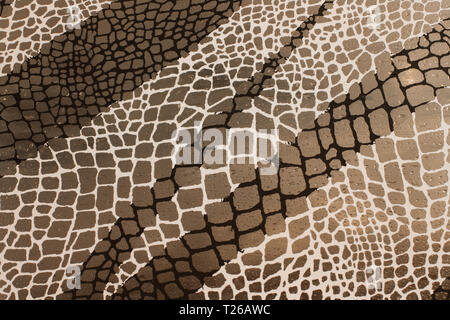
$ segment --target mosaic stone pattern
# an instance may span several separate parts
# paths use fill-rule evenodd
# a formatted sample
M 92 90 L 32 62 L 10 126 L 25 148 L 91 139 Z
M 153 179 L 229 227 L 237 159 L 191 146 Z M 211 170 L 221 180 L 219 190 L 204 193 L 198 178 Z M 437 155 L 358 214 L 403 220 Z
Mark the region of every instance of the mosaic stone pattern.
M 450 299 L 450 195 L 449 191 L 450 145 L 450 1 L 350 0 L 272 1 L 258 0 L 23 1 L 3 1 L 0 12 L 0 194 L 0 299 Z M 173 155 L 178 145 L 172 134 L 183 129 L 194 135 L 198 122 L 203 130 L 277 130 L 279 164 L 274 174 L 264 176 L 255 164 L 176 164 Z M 69 8 L 79 7 L 80 27 L 68 28 Z M 79 286 L 72 288 L 73 272 L 79 270 Z M 245 151 L 234 155 L 249 159 Z

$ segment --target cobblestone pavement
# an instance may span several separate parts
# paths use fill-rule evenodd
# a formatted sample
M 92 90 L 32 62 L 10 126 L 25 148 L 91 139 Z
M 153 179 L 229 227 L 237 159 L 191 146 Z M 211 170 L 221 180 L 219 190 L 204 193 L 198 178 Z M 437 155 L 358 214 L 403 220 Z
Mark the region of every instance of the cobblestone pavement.
M 0 299 L 450 299 L 450 195 L 449 191 L 450 145 L 450 0 L 282 0 L 163 0 L 115 1 L 97 0 L 37 1 L 17 0 L 0 2 Z M 254 145 L 242 140 L 229 149 L 230 134 L 259 136 Z M 256 158 L 264 143 L 271 146 L 270 156 Z

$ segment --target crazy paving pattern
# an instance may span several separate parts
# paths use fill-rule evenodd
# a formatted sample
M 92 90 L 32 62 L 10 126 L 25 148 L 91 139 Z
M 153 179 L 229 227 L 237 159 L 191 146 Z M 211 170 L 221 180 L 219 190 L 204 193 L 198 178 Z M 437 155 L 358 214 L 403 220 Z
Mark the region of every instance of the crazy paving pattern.
M 8 74 L 14 67 L 23 62 L 28 58 L 39 53 L 43 45 L 50 40 L 66 31 L 70 31 L 80 22 L 102 9 L 102 4 L 107 4 L 111 2 L 106 0 L 84 1 L 56 1 L 42 0 L 38 1 L 26 0 L 12 1 L 14 0 L 1 0 L 0 6 L 0 75 Z M 71 12 L 75 13 L 71 19 Z
M 350 0 L 273 1 L 259 0 L 225 1 L 196 0 L 84 1 L 15 1 L 3 5 L 1 13 L 0 87 L 0 299 L 440 299 L 450 299 L 449 147 L 450 143 L 450 1 Z M 226 129 L 277 130 L 277 138 L 269 137 L 278 146 L 280 163 L 274 175 L 265 175 L 253 164 L 175 164 L 173 156 L 178 147 L 173 133 L 183 128 L 195 136 L 198 125 L 224 133 Z M 74 4 L 83 9 L 79 29 L 67 27 L 67 8 Z M 75 266 L 80 270 L 80 288 L 70 287 Z M 248 154 L 224 154 L 248 159 Z

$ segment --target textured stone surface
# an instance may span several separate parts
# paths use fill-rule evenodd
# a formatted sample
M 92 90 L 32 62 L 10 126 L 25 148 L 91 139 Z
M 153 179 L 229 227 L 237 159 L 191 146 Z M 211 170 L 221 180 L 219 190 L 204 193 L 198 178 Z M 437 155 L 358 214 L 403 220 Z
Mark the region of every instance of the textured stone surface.
M 81 127 L 89 124 L 91 119 L 100 112 L 105 111 L 115 101 L 130 98 L 136 88 L 153 77 L 164 67 L 188 53 L 202 39 L 221 24 L 225 23 L 234 10 L 239 8 L 241 1 L 199 1 L 195 5 L 183 0 L 176 3 L 169 1 L 136 1 L 114 2 L 96 15 L 89 18 L 78 28 L 58 36 L 42 47 L 39 54 L 12 69 L 8 74 L 0 79 L 0 124 L 4 142 L 0 158 L 0 166 L 5 167 L 12 161 L 18 162 L 37 156 L 38 148 L 51 138 L 77 136 Z M 169 98 L 178 99 L 181 92 L 174 92 Z
M 448 237 L 449 61 L 448 1 L 430 1 L 427 5 L 392 2 L 380 7 L 388 15 L 375 30 L 364 14 L 368 8 L 345 1 L 289 1 L 277 4 L 255 0 L 231 7 L 230 1 L 193 3 L 159 1 L 125 9 L 126 3 L 115 4 L 83 23 L 85 32 L 70 31 L 41 46 L 41 53 L 6 76 L 2 87 L 1 140 L 0 227 L 0 298 L 19 299 L 59 298 L 64 299 L 204 299 L 314 299 L 337 298 L 410 299 L 448 299 L 449 256 Z M 280 166 L 274 175 L 263 176 L 253 164 L 176 164 L 171 156 L 177 145 L 171 136 L 178 128 L 194 129 L 194 120 L 204 127 L 278 129 Z M 69 93 L 70 100 L 83 102 L 74 108 L 74 119 L 87 119 L 73 124 L 62 121 L 59 135 L 52 125 L 61 115 L 36 109 L 40 123 L 49 125 L 43 140 L 36 141 L 39 126 L 31 121 L 37 102 L 52 103 L 69 112 L 70 107 L 62 105 L 66 88 L 52 79 L 67 79 L 62 67 L 49 65 L 46 83 L 40 90 L 45 100 L 26 95 L 33 92 L 30 64 L 48 56 L 47 48 L 65 51 L 59 37 L 68 43 L 72 34 L 89 43 L 91 34 L 99 47 L 110 46 L 111 57 L 95 51 L 95 46 L 72 48 L 79 60 L 87 58 L 79 72 L 84 76 L 88 67 L 100 70 L 95 78 L 81 77 L 91 89 L 95 101 Z M 193 10 L 200 28 L 184 23 L 185 31 L 177 43 L 171 13 L 181 19 L 183 10 Z M 70 266 L 80 266 L 82 286 L 77 291 L 67 288 Z M 382 271 L 381 290 L 375 290 L 368 278 L 375 267 Z M 184 40 L 192 43 L 184 53 L 172 57 L 171 48 Z M 154 39 L 158 40 L 163 54 L 138 45 Z M 154 72 L 145 61 L 146 55 L 154 59 Z M 104 98 L 103 109 L 90 108 Z M 230 18 L 217 27 L 217 16 Z M 73 92 L 88 94 L 87 86 Z M 142 29 L 155 34 L 141 36 Z M 156 16 L 149 6 L 158 7 Z M 65 56 L 52 56 L 55 62 Z

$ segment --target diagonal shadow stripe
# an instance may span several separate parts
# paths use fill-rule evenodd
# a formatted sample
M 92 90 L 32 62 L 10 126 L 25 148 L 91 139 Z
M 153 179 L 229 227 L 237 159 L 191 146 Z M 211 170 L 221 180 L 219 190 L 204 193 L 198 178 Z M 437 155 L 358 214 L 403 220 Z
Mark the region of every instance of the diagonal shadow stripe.
M 0 3 L 0 18 L 3 12 L 3 9 L 7 6 L 9 6 L 12 2 L 14 0 L 1 0 Z
M 42 47 L 56 37 L 72 29 L 73 25 L 94 15 L 107 5 L 113 1 L 109 0 L 97 0 L 93 1 L 79 0 L 67 0 L 40 2 L 37 6 L 35 1 L 15 1 L 10 0 L 9 6 L 3 6 L 3 10 L 0 15 L 0 27 L 3 32 L 0 32 L 0 77 L 9 74 L 15 65 L 20 65 L 32 56 L 37 55 Z
M 417 47 L 406 49 L 393 57 L 394 66 L 388 59 L 380 72 L 376 75 L 369 73 L 360 85 L 353 86 L 344 99 L 332 101 L 327 112 L 316 119 L 312 128 L 299 133 L 297 142 L 294 146 L 299 152 L 302 165 L 292 166 L 281 159 L 279 172 L 277 176 L 278 185 L 275 190 L 266 190 L 262 177 L 255 171 L 256 179 L 241 185 L 218 206 L 206 208 L 207 214 L 204 218 L 204 227 L 188 234 L 175 241 L 168 244 L 161 254 L 157 255 L 113 296 L 114 299 L 175 299 L 198 298 L 195 293 L 211 275 L 218 271 L 220 267 L 235 257 L 238 251 L 259 245 L 264 236 L 267 217 L 276 213 L 263 214 L 261 221 L 255 222 L 255 226 L 249 229 L 242 229 L 235 223 L 240 216 L 256 211 L 263 212 L 262 197 L 268 195 L 279 195 L 281 207 L 280 211 L 285 218 L 301 214 L 301 202 L 321 185 L 316 182 L 318 177 L 327 178 L 346 164 L 347 157 L 359 151 L 363 145 L 371 145 L 379 138 L 402 128 L 404 117 L 413 113 L 417 107 L 425 104 L 434 99 L 442 87 L 449 87 L 448 68 L 436 67 L 426 70 L 427 74 L 436 74 L 436 78 L 425 75 L 419 66 L 421 60 L 433 57 L 443 62 L 450 55 L 448 51 L 450 20 L 446 20 L 434 28 L 433 35 L 439 34 L 443 41 L 433 43 L 434 37 L 423 36 L 421 43 L 429 43 L 429 50 L 426 56 L 417 58 Z M 313 173 L 307 168 L 310 161 L 323 163 L 323 169 Z M 217 230 L 226 228 L 232 235 L 231 240 L 223 240 Z M 196 242 L 201 236 L 204 240 Z M 241 200 L 245 198 L 246 206 Z M 416 75 L 407 78 L 411 73 Z
M 156 201 L 154 204 L 148 207 L 144 208 L 133 206 L 133 216 L 129 216 L 125 218 L 127 222 L 134 226 L 130 229 L 124 228 L 122 218 L 116 222 L 108 236 L 99 243 L 94 251 L 83 265 L 82 279 L 87 278 L 97 277 L 99 281 L 95 285 L 96 290 L 93 290 L 94 286 L 88 284 L 76 292 L 77 296 L 82 295 L 91 298 L 103 298 L 101 293 L 106 285 L 117 270 L 118 266 L 128 258 L 132 249 L 131 242 L 142 234 L 146 226 L 141 217 L 140 224 L 137 223 L 141 214 L 158 213 Z M 301 40 L 314 26 L 322 18 L 326 11 L 330 10 L 333 4 L 333 0 L 327 0 L 318 8 L 316 13 L 303 22 L 293 33 L 289 40 L 284 45 L 273 57 L 267 58 L 261 70 L 240 86 L 241 90 L 233 99 L 233 109 L 224 119 L 222 124 L 217 125 L 217 120 L 215 127 L 224 126 L 228 119 L 233 121 L 232 115 L 239 112 L 238 109 L 241 104 L 243 98 L 247 98 L 252 99 L 260 94 L 263 88 L 272 77 L 278 67 L 283 64 L 290 55 L 294 49 L 300 45 Z M 121 242 L 127 244 L 125 251 L 119 258 L 117 255 L 110 255 L 110 251 L 116 251 L 116 245 Z M 177 168 L 188 168 L 191 166 L 176 166 L 173 170 L 171 179 L 173 180 Z M 163 202 L 172 199 L 170 198 L 159 198 L 157 202 Z M 158 179 L 156 183 L 163 183 L 169 179 Z M 155 191 L 151 189 L 153 199 L 157 199 Z M 179 187 L 175 183 L 175 193 Z M 198 168 L 198 166 L 192 166 L 192 168 Z M 208 121 L 207 117 L 204 121 Z
M 153 77 L 163 68 L 185 55 L 208 34 L 227 21 L 231 14 L 241 6 L 243 0 L 203 0 L 193 1 L 189 0 L 175 1 L 128 0 L 113 2 L 105 9 L 81 23 L 81 28 L 66 33 L 57 37 L 43 47 L 38 55 L 15 67 L 13 71 L 0 79 L 0 177 L 13 172 L 14 167 L 23 160 L 36 156 L 39 146 L 56 137 L 69 137 L 78 135 L 81 127 L 90 123 L 90 119 L 107 108 L 114 101 L 131 98 L 135 89 Z
M 450 277 L 447 277 L 438 288 L 435 289 L 431 297 L 434 300 L 450 300 Z

